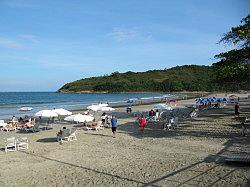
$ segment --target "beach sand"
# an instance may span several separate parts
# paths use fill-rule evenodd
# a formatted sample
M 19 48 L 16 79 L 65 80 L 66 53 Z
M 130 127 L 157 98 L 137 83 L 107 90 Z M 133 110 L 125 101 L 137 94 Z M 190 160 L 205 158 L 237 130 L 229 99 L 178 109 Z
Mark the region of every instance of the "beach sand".
M 223 160 L 224 156 L 239 153 L 250 154 L 250 136 L 249 129 L 246 138 L 239 135 L 240 129 L 238 124 L 240 123 L 234 115 L 234 104 L 229 104 L 225 108 L 202 111 L 197 118 L 193 119 L 189 118 L 181 120 L 179 126 L 174 130 L 169 131 L 162 129 L 162 124 L 152 123 L 148 124 L 143 134 L 138 131 L 138 127 L 134 122 L 136 118 L 125 113 L 125 108 L 118 108 L 115 113 L 118 117 L 119 124 L 118 131 L 116 138 L 112 137 L 111 129 L 106 129 L 98 131 L 84 131 L 80 126 L 77 132 L 77 141 L 65 142 L 61 145 L 56 141 L 56 133 L 64 126 L 71 128 L 73 124 L 55 124 L 51 130 L 42 130 L 36 133 L 6 132 L 0 131 L 0 149 L 0 186 L 104 186 L 245 186 L 249 185 L 250 167 L 244 166 L 226 165 Z M 24 151 L 8 152 L 4 153 L 4 139 L 11 136 L 20 137 L 28 137 L 29 141 L 29 149 Z M 241 116 L 250 116 L 250 98 L 246 99 L 240 99 L 240 106 Z M 132 111 L 147 111 L 152 108 L 152 105 L 134 106 Z M 194 100 L 179 101 L 178 105 L 189 105 L 194 104 Z

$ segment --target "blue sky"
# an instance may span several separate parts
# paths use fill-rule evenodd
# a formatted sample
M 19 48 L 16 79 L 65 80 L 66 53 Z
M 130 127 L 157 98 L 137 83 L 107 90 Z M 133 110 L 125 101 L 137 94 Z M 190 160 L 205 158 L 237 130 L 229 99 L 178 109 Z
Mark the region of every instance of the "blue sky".
M 180 65 L 188 64 L 211 65 L 214 61 L 213 56 L 218 53 L 230 49 L 226 46 L 216 44 L 224 33 L 232 27 L 240 24 L 240 20 L 248 14 L 250 9 L 250 1 L 242 0 L 209 0 L 205 1 L 199 0 L 181 0 L 177 1 L 159 0 L 55 0 L 0 0 L 0 91 L 55 91 L 68 82 L 87 77 L 109 74 L 115 71 L 123 72 L 130 71 L 143 71 L 153 69 L 162 69 Z

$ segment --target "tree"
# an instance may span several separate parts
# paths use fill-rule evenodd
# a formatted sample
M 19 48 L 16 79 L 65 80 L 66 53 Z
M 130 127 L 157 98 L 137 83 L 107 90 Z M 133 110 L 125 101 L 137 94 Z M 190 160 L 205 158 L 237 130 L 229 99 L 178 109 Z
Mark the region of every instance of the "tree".
M 232 27 L 230 31 L 223 36 L 219 43 L 233 44 L 236 48 L 227 52 L 216 55 L 215 54 L 215 58 L 221 60 L 218 62 L 213 64 L 213 66 L 216 76 L 218 82 L 223 83 L 234 83 L 237 87 L 239 89 L 247 85 L 249 88 L 250 74 L 250 13 L 247 17 L 243 18 L 241 22 L 243 24 L 236 27 Z

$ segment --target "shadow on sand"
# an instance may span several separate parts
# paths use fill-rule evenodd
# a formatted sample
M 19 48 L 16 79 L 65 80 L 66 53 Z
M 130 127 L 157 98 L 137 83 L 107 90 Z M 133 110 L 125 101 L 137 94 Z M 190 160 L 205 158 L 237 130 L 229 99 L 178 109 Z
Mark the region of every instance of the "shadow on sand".
M 52 137 L 50 138 L 46 138 L 38 139 L 37 142 L 47 143 L 56 142 L 57 142 L 57 138 L 56 137 Z

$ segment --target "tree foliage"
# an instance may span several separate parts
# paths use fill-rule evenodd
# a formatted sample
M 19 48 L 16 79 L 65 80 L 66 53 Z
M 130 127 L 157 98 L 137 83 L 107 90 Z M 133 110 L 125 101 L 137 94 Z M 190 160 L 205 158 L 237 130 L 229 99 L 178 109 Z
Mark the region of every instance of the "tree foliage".
M 249 89 L 250 87 L 250 30 L 250 14 L 241 21 L 242 25 L 236 27 L 232 27 L 230 31 L 224 35 L 220 42 L 221 43 L 229 44 L 233 44 L 236 48 L 227 52 L 221 53 L 214 57 L 221 60 L 213 64 L 214 70 L 218 83 L 232 84 L 232 83 L 236 85 L 237 89 Z
M 236 27 L 232 27 L 230 31 L 228 33 L 224 34 L 223 38 L 218 42 L 222 43 L 221 42 L 228 44 L 232 44 L 237 45 L 243 48 L 249 47 L 250 45 L 250 13 L 249 15 L 242 19 L 241 22 L 243 24 Z
M 124 73 L 115 72 L 108 76 L 95 77 L 83 79 L 66 84 L 58 91 L 67 92 L 81 92 L 85 91 L 98 92 L 164 92 L 181 91 L 185 90 L 190 91 L 210 91 L 216 88 L 216 84 L 211 67 L 207 66 L 185 65 L 187 66 L 178 66 L 170 69 L 160 70 L 152 70 L 145 72 L 131 72 L 131 71 Z

